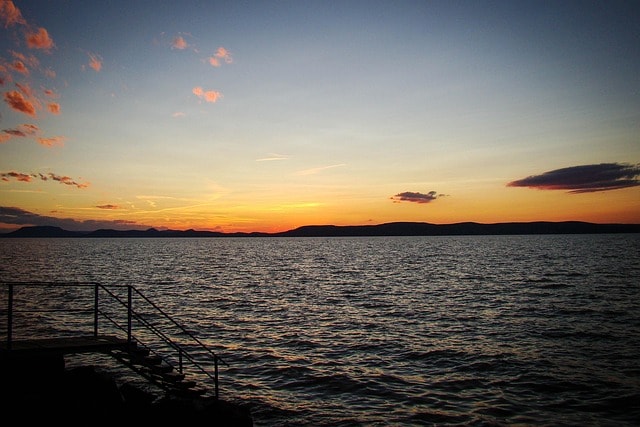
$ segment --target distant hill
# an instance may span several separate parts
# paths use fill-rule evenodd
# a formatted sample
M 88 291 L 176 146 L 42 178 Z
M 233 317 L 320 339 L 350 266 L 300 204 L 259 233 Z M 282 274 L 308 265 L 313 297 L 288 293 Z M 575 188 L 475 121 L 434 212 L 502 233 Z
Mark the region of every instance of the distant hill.
M 423 236 L 446 235 L 485 235 L 550 234 L 589 234 L 612 233 L 640 233 L 640 224 L 598 224 L 572 221 L 574 222 L 545 222 L 505 223 L 486 224 L 470 222 L 437 225 L 428 223 L 404 222 L 398 222 L 367 226 L 305 226 L 278 234 L 282 236 L 300 237 L 311 236 Z
M 50 226 L 28 226 L 8 233 L 0 234 L 0 237 L 10 237 L 15 238 L 32 237 L 45 238 L 68 237 L 107 238 L 143 238 L 166 237 L 233 237 L 256 236 L 266 236 L 266 233 L 226 233 L 206 231 L 184 230 L 159 230 L 152 228 L 145 230 L 124 230 L 100 229 L 93 231 L 69 231 L 58 227 Z
M 509 235 L 550 234 L 591 234 L 614 233 L 640 233 L 640 224 L 601 224 L 573 221 L 567 222 L 521 222 L 486 224 L 471 222 L 448 224 L 436 224 L 417 222 L 397 222 L 374 225 L 346 226 L 324 225 L 310 225 L 279 233 L 229 233 L 189 230 L 159 230 L 151 228 L 146 230 L 123 230 L 102 229 L 91 231 L 70 231 L 51 226 L 38 226 L 24 227 L 12 232 L 0 234 L 0 237 L 22 238 L 27 237 L 50 238 L 67 237 L 113 238 L 126 237 L 135 238 L 178 237 L 329 237 L 352 236 L 434 236 L 457 235 Z
M 32 226 L 30 227 L 24 227 L 12 232 L 0 235 L 0 237 L 26 237 L 24 238 L 33 237 L 81 237 L 87 233 L 83 232 L 73 231 L 68 231 L 58 227 L 50 226 Z

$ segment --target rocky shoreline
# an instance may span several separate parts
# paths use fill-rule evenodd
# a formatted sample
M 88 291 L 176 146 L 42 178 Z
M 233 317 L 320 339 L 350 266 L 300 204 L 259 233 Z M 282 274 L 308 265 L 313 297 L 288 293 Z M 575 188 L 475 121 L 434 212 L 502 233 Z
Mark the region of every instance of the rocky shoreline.
M 5 416 L 11 418 L 16 416 L 24 422 L 35 421 L 57 422 L 69 425 L 95 421 L 102 422 L 142 421 L 146 422 L 196 422 L 206 426 L 235 427 L 253 427 L 253 422 L 249 409 L 240 405 L 211 397 L 180 397 L 154 393 L 130 382 L 120 382 L 112 375 L 93 365 L 66 367 L 63 357 L 43 358 L 30 360 L 2 357 L 2 380 L 3 396 L 0 401 L 0 406 Z

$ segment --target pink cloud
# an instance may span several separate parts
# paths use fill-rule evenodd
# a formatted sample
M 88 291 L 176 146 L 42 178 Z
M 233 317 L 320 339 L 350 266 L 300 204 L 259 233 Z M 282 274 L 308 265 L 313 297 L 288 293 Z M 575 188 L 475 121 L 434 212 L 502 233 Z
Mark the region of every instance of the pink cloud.
M 0 173 L 0 177 L 3 181 L 7 182 L 11 180 L 9 179 L 14 179 L 18 181 L 25 182 L 30 182 L 32 178 L 32 175 L 11 171 L 12 172 L 8 172 Z
M 214 103 L 222 96 L 220 92 L 214 91 L 206 91 L 204 95 L 205 100 L 208 102 Z
M 4 133 L 0 133 L 0 143 L 6 143 L 10 138 L 11 140 L 12 135 Z
M 61 136 L 56 136 L 54 137 L 45 138 L 43 137 L 37 138 L 38 143 L 44 146 L 48 147 L 59 146 L 63 146 L 64 144 L 64 140 L 65 138 Z
M 214 103 L 223 96 L 222 95 L 221 93 L 216 91 L 204 91 L 202 87 L 194 87 L 192 91 L 194 95 L 195 95 L 200 98 L 205 100 L 207 102 Z
M 82 183 L 77 181 L 72 178 L 67 176 L 63 176 L 52 173 L 45 174 L 41 173 L 36 174 L 34 173 L 29 174 L 12 171 L 10 172 L 6 172 L 0 173 L 0 179 L 3 181 L 9 181 L 12 179 L 23 182 L 31 182 L 33 178 L 38 178 L 43 181 L 47 181 L 51 180 L 59 182 L 66 185 L 73 186 L 81 189 L 89 186 L 89 183 Z
M 16 91 L 9 91 L 4 94 L 5 102 L 13 109 L 33 117 L 37 116 L 36 115 L 36 109 L 33 103 L 26 99 L 20 92 Z
M 228 64 L 234 62 L 229 51 L 223 47 L 219 47 L 215 54 L 208 58 L 208 62 L 214 67 L 218 67 L 222 64 L 220 62 L 221 60 Z
M 56 76 L 56 72 L 50 69 L 47 69 L 43 71 L 44 75 L 49 78 L 54 79 Z
M 56 115 L 60 114 L 61 110 L 60 104 L 58 103 L 49 103 L 47 107 L 48 107 L 49 112 L 55 115 Z
M 32 134 L 34 134 L 38 132 L 39 130 L 38 126 L 34 124 L 30 124 L 26 123 L 28 124 L 23 124 L 19 125 L 19 128 L 25 129 L 27 133 Z
M 75 186 L 78 188 L 85 188 L 89 186 L 89 184 L 87 183 L 80 183 L 76 181 L 70 177 L 66 176 L 62 176 L 56 175 L 52 173 L 49 173 L 48 176 L 52 179 L 66 185 Z
M 29 85 L 27 84 L 16 83 L 16 85 L 21 92 L 25 95 L 29 97 L 33 97 L 34 95 L 33 91 Z
M 54 43 L 50 36 L 45 28 L 39 28 L 37 32 L 27 33 L 26 37 L 27 45 L 30 48 L 48 50 L 54 47 Z
M 103 62 L 102 58 L 98 55 L 90 53 L 88 53 L 88 55 L 90 59 L 89 66 L 97 72 L 100 72 L 102 67 L 102 62 Z
M 30 73 L 28 69 L 22 61 L 16 60 L 11 64 L 11 68 L 15 71 L 22 74 L 26 75 Z
M 80 183 L 76 181 L 72 178 L 67 176 L 63 176 L 52 173 L 45 174 L 39 173 L 38 176 L 41 180 L 46 181 L 50 179 L 61 183 L 66 185 L 75 186 L 78 188 L 85 188 L 90 185 L 87 183 Z
M 34 124 L 20 124 L 17 128 L 13 129 L 6 129 L 2 130 L 2 133 L 11 137 L 25 137 L 35 135 L 39 130 L 38 126 Z M 9 139 L 7 138 L 5 141 Z
M 15 24 L 19 24 L 26 25 L 26 22 L 22 16 L 20 11 L 11 0 L 0 0 L 0 22 L 4 23 L 5 29 Z
M 172 43 L 172 47 L 176 49 L 183 50 L 187 48 L 188 44 L 182 36 L 175 37 Z
M 12 80 L 11 76 L 7 67 L 1 64 L 0 65 L 0 85 L 4 85 L 5 83 L 10 81 Z
M 229 51 L 223 47 L 219 47 L 215 55 L 214 56 L 221 59 L 225 61 L 225 63 L 230 63 L 234 62 Z
M 22 53 L 14 51 L 10 51 L 13 57 L 17 60 L 22 62 L 26 64 L 30 67 L 33 68 L 38 66 L 39 64 L 39 60 L 33 55 L 28 55 L 28 56 Z

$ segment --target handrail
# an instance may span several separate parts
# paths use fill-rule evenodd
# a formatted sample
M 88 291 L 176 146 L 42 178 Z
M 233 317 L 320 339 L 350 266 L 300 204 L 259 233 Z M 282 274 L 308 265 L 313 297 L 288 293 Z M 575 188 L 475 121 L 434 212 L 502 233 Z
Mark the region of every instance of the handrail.
M 194 366 L 198 370 L 214 381 L 216 388 L 215 394 L 217 395 L 218 379 L 217 380 L 218 370 L 218 362 L 222 362 L 227 366 L 229 365 L 219 356 L 213 352 L 194 335 L 177 322 L 156 304 L 134 287 L 129 287 L 137 294 L 168 320 L 172 322 L 181 332 L 189 337 L 199 345 L 203 349 L 207 351 L 214 359 L 214 373 L 213 375 L 199 364 L 189 353 L 185 351 L 183 347 L 176 343 L 153 325 L 133 310 L 131 314 L 138 320 L 145 325 L 146 328 L 159 338 L 179 352 L 179 372 L 183 373 L 182 358 L 186 357 Z M 102 285 L 98 285 L 123 306 L 128 306 L 128 302 L 125 303 L 122 299 L 107 289 Z
M 208 352 L 212 357 L 216 358 L 228 366 L 218 355 L 213 352 L 204 344 L 196 337 L 189 331 L 179 324 L 159 307 L 147 297 L 140 292 L 137 288 L 133 287 L 132 288 L 137 294 L 151 305 L 164 316 L 169 320 L 176 326 L 184 333 L 192 339 L 203 349 Z
M 183 371 L 183 357 L 187 359 L 193 367 L 214 381 L 214 395 L 217 400 L 219 394 L 218 377 L 218 362 L 228 365 L 223 359 L 209 348 L 191 332 L 186 329 L 171 316 L 134 286 L 118 284 L 106 285 L 95 282 L 69 282 L 51 281 L 49 282 L 0 282 L 0 285 L 8 286 L 7 303 L 7 350 L 12 350 L 14 313 L 46 311 L 57 312 L 93 312 L 94 316 L 93 323 L 93 330 L 94 336 L 98 336 L 98 320 L 101 315 L 116 328 L 126 333 L 129 344 L 133 343 L 132 326 L 132 320 L 134 319 L 167 346 L 178 352 L 179 372 Z M 53 286 L 66 287 L 94 287 L 94 310 L 82 309 L 20 310 L 15 310 L 14 306 L 15 302 L 14 286 L 35 287 L 49 287 Z M 176 342 L 150 322 L 137 310 L 133 306 L 133 293 L 149 305 L 155 312 L 178 329 L 180 333 L 184 335 L 213 358 L 214 366 L 214 371 L 213 375 L 206 369 L 188 352 L 184 346 Z M 126 329 L 106 312 L 100 309 L 99 289 L 106 291 L 106 294 L 123 307 L 127 309 L 127 324 Z M 114 293 L 111 289 L 123 289 L 127 289 L 127 301 Z M 161 358 L 168 364 L 172 365 L 165 357 Z

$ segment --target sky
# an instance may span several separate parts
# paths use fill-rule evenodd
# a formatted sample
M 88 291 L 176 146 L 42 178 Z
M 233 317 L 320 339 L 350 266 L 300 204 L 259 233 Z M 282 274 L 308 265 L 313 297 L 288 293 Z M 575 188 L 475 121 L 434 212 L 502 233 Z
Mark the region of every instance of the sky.
M 231 232 L 278 232 L 309 224 L 368 225 L 406 220 L 442 224 L 470 222 L 586 221 L 600 223 L 640 223 L 640 2 L 634 1 L 179 1 L 0 0 L 0 231 L 35 225 L 54 225 L 70 230 L 119 229 L 189 229 Z

